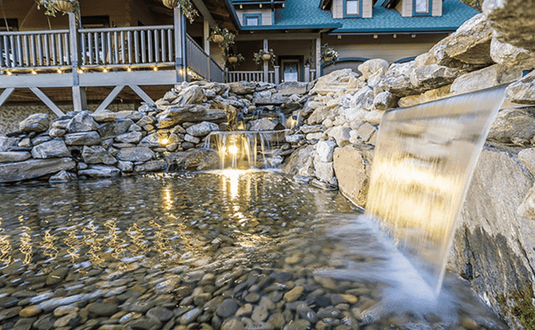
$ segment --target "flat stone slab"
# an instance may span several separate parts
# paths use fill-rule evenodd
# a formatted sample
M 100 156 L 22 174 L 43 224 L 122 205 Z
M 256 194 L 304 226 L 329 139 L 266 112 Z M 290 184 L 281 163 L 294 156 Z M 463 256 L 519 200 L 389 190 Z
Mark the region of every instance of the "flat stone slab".
M 31 156 L 29 152 L 0 152 L 0 163 L 20 162 L 28 159 L 32 157 Z
M 76 168 L 76 163 L 70 158 L 55 158 L 53 159 L 34 159 L 16 163 L 6 163 L 0 164 L 0 183 L 4 183 L 15 182 L 37 178 L 56 173 L 65 170 L 67 171 Z

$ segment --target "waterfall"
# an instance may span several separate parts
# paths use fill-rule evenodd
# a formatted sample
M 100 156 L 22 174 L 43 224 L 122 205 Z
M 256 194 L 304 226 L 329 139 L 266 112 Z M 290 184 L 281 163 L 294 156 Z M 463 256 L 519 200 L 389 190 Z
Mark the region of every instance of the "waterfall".
M 217 151 L 220 161 L 220 168 L 224 169 L 228 168 L 237 169 L 268 168 L 273 168 L 280 164 L 281 157 L 276 154 L 280 151 L 280 144 L 285 141 L 287 130 L 279 131 L 243 131 L 221 132 L 212 132 L 207 138 L 205 142 L 205 148 L 213 149 Z
M 448 256 L 451 248 L 456 222 L 478 158 L 493 121 L 504 100 L 505 85 L 489 89 L 440 100 L 407 108 L 401 108 L 387 111 L 381 121 L 371 176 L 366 211 L 369 215 L 377 219 L 381 226 L 393 240 L 397 247 L 420 272 L 422 277 L 437 296 L 441 288 Z

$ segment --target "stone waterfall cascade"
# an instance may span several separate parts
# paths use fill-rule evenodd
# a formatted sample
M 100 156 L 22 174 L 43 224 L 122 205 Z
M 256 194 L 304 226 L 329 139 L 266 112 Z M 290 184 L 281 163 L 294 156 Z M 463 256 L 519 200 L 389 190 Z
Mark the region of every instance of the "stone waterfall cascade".
M 491 126 L 504 99 L 505 85 L 477 92 L 461 95 L 407 108 L 401 108 L 386 112 L 381 122 L 371 176 L 366 212 L 378 220 L 381 226 L 394 241 L 397 247 L 410 261 L 437 296 L 440 292 L 447 260 L 452 243 L 456 222 L 480 153 Z
M 205 144 L 205 148 L 216 150 L 220 160 L 220 169 L 249 169 L 260 168 L 264 169 L 273 168 L 281 164 L 283 159 L 280 155 L 280 144 L 285 141 L 286 130 L 278 131 L 243 131 L 211 132 L 206 139 Z

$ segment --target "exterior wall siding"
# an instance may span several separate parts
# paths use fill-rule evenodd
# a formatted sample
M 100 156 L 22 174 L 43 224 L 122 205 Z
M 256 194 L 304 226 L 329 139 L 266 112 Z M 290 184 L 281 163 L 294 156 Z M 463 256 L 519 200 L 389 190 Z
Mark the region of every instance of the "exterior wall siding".
M 442 16 L 442 10 L 443 3 L 442 5 L 442 0 L 433 0 L 432 3 L 432 16 Z
M 343 18 L 344 10 L 344 0 L 333 0 L 332 9 L 332 14 L 333 18 L 338 19 Z
M 362 15 L 363 18 L 372 18 L 373 16 L 373 1 L 371 0 L 363 0 Z
M 244 22 L 243 17 L 244 14 L 261 14 L 261 25 L 264 26 L 268 26 L 273 24 L 273 17 L 272 10 L 270 9 L 251 9 L 243 10 L 237 9 L 236 12 L 242 26 L 244 26 Z

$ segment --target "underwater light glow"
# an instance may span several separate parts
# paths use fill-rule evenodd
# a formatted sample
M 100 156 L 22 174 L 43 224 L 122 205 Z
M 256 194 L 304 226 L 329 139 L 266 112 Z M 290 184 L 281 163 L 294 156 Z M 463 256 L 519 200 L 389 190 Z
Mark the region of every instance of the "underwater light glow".
M 228 147 L 228 151 L 232 154 L 234 155 L 238 154 L 238 149 L 236 145 L 232 145 Z

